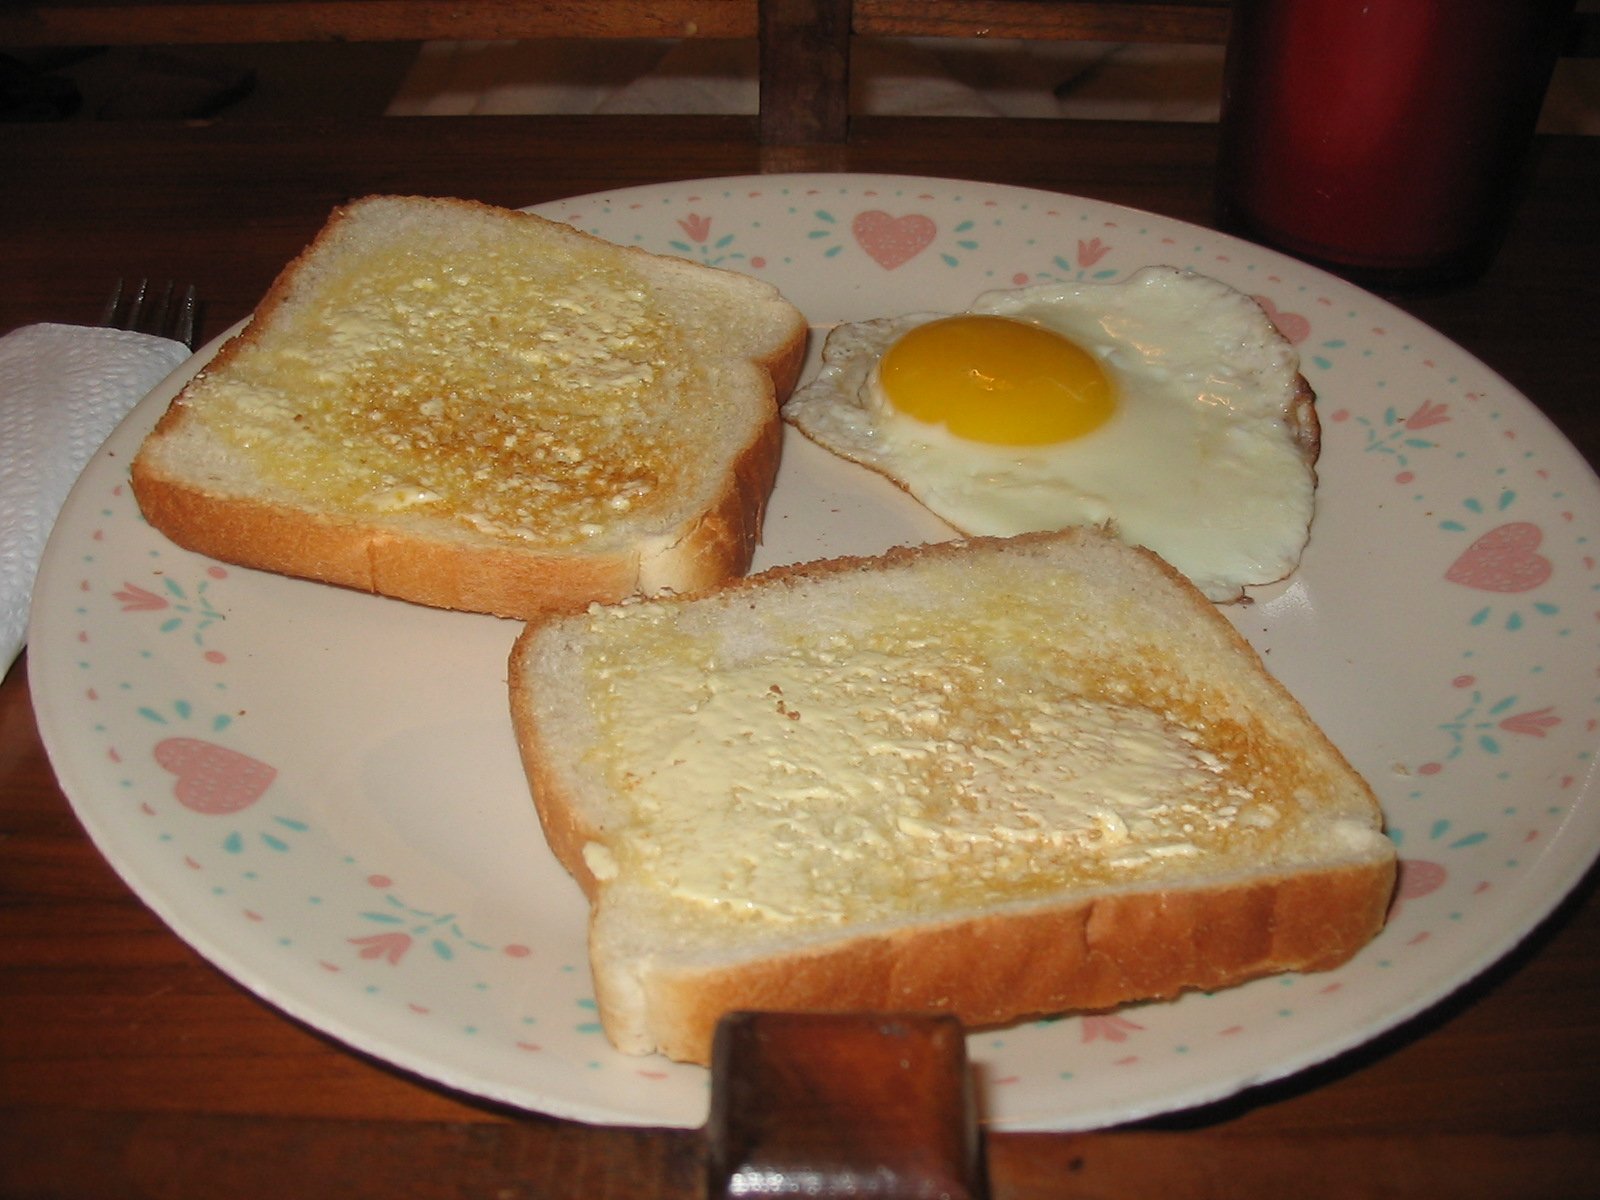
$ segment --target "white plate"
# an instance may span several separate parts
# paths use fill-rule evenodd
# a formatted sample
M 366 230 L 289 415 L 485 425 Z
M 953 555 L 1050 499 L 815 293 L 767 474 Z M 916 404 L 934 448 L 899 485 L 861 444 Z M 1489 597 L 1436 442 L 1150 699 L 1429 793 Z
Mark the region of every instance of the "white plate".
M 1218 994 L 971 1035 L 988 1120 L 997 1128 L 1066 1130 L 1104 1125 L 1205 1102 L 1325 1059 L 1380 1033 L 1450 992 L 1513 946 L 1577 881 L 1600 845 L 1593 767 L 1600 718 L 1596 479 L 1532 405 L 1463 351 L 1382 301 L 1291 260 L 1209 231 L 1127 209 L 1047 193 L 972 183 L 844 175 L 756 177 L 640 188 L 543 205 L 538 211 L 612 239 L 756 274 L 779 285 L 816 324 L 933 307 L 959 308 L 980 290 L 1060 278 L 1113 279 L 1151 262 L 1196 268 L 1263 298 L 1298 345 L 1319 399 L 1325 440 L 1314 539 L 1297 576 L 1229 614 L 1379 792 L 1405 862 L 1399 909 L 1380 939 L 1331 974 L 1277 977 Z M 695 1127 L 706 1117 L 709 1076 L 700 1069 L 614 1053 L 595 1023 L 584 943 L 586 904 L 543 843 L 513 746 L 503 691 L 512 622 L 440 612 L 213 563 L 177 549 L 142 523 L 124 480 L 130 453 L 210 347 L 147 398 L 93 460 L 60 519 L 39 580 L 29 664 L 41 729 L 64 788 L 94 840 L 135 891 L 190 944 L 261 997 L 350 1045 L 455 1088 L 526 1108 L 593 1122 Z M 763 565 L 945 536 L 941 525 L 887 484 L 791 436 L 760 559 Z

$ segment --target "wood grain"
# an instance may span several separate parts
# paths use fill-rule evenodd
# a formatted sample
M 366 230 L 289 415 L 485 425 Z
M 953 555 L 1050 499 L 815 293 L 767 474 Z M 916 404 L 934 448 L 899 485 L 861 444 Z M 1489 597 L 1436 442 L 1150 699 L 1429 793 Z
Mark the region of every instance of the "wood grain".
M 439 38 L 493 39 L 559 37 L 692 37 L 747 38 L 756 36 L 760 0 L 553 0 L 535 4 L 509 0 L 15 0 L 0 8 L 0 44 L 13 46 L 199 44 L 325 41 L 416 41 Z M 845 27 L 870 36 L 1010 37 L 1118 41 L 1221 42 L 1226 36 L 1229 0 L 854 0 L 853 22 L 846 4 Z
M 1197 43 L 1220 44 L 1227 39 L 1231 0 L 946 0 L 854 0 L 853 30 L 863 36 L 925 36 L 978 38 L 1020 38 L 1036 40 L 1088 40 L 1114 42 Z
M 0 6 L 0 46 L 221 44 L 340 41 L 419 41 L 439 39 L 616 38 L 754 38 L 757 0 L 547 0 L 535 4 L 514 0 L 23 0 Z

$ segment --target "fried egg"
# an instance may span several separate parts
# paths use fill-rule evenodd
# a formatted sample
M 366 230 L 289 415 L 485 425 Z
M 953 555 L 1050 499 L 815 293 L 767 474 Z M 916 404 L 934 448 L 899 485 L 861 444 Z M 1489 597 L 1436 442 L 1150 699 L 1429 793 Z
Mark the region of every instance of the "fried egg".
M 1299 356 L 1254 300 L 1214 278 L 1166 267 L 1148 267 L 1115 284 L 1059 283 L 984 293 L 959 315 L 915 314 L 838 325 L 825 339 L 820 372 L 785 405 L 785 418 L 822 447 L 888 476 L 961 534 L 1002 535 L 1088 524 L 1103 525 L 1164 557 L 1214 601 L 1237 600 L 1245 587 L 1279 580 L 1295 570 L 1307 541 L 1313 510 L 1318 431 L 1310 389 L 1299 372 Z

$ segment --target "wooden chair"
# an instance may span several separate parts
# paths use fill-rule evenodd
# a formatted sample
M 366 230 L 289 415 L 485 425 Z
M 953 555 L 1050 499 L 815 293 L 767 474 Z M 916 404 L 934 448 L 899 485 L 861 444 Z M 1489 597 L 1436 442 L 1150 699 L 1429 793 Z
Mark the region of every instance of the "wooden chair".
M 761 89 L 761 130 L 764 143 L 781 145 L 844 141 L 848 135 L 850 50 L 853 37 L 929 37 L 1221 44 L 1227 36 L 1231 0 L 760 0 Z
M 1092 41 L 1173 44 L 1222 44 L 1227 40 L 1232 0 L 760 0 L 762 141 L 778 145 L 844 141 L 848 134 L 850 40 L 855 37 L 930 37 Z M 1573 57 L 1600 56 L 1600 0 L 1579 0 L 1565 55 Z
M 760 46 L 760 125 L 763 142 L 774 145 L 843 142 L 849 134 L 849 53 L 855 37 L 946 37 L 1219 44 L 1227 37 L 1231 0 L 9 0 L 0 7 L 0 48 L 20 47 L 350 41 L 500 40 L 550 38 L 701 38 L 758 39 Z M 1600 10 L 1583 0 L 1569 53 L 1592 56 L 1600 51 Z
M 758 40 L 761 48 L 761 135 L 770 145 L 843 141 L 848 133 L 851 38 L 904 36 L 1074 38 L 1120 41 L 1219 41 L 1225 37 L 1229 0 L 541 0 L 11 0 L 0 8 L 0 47 L 241 44 L 275 42 L 477 40 L 560 38 L 714 38 Z
M 756 37 L 758 0 L 9 0 L 0 7 L 0 47 L 99 45 L 222 44 L 339 41 L 422 41 L 438 39 L 631 38 Z

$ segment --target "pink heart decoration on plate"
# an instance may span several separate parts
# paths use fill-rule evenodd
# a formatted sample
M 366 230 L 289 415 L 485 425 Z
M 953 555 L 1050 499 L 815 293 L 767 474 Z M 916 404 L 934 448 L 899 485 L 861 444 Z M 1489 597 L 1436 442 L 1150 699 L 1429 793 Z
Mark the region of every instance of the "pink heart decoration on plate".
M 893 270 L 913 258 L 932 243 L 938 228 L 931 218 L 918 214 L 911 214 L 897 218 L 882 210 L 868 210 L 859 214 L 852 223 L 852 232 L 857 242 L 867 254 L 887 270 Z
M 1297 345 L 1310 336 L 1311 328 L 1309 319 L 1300 314 L 1280 311 L 1268 297 L 1258 295 L 1253 297 L 1283 337 L 1291 343 Z
M 202 814 L 219 815 L 241 811 L 258 801 L 276 777 L 276 769 L 237 751 L 198 739 L 174 736 L 155 745 L 154 756 L 159 765 L 177 777 L 174 789 L 175 798 L 185 807 Z
M 1447 570 L 1445 576 L 1448 581 L 1479 590 L 1502 593 L 1516 593 L 1530 591 L 1544 584 L 1551 576 L 1553 569 L 1550 560 L 1536 552 L 1542 541 L 1542 531 L 1530 522 L 1512 522 L 1485 533 L 1469 546 Z
M 1397 886 L 1391 905 L 1390 919 L 1397 916 L 1405 900 L 1427 896 L 1442 887 L 1448 879 L 1448 871 L 1443 865 L 1430 861 L 1402 858 L 1399 863 Z

